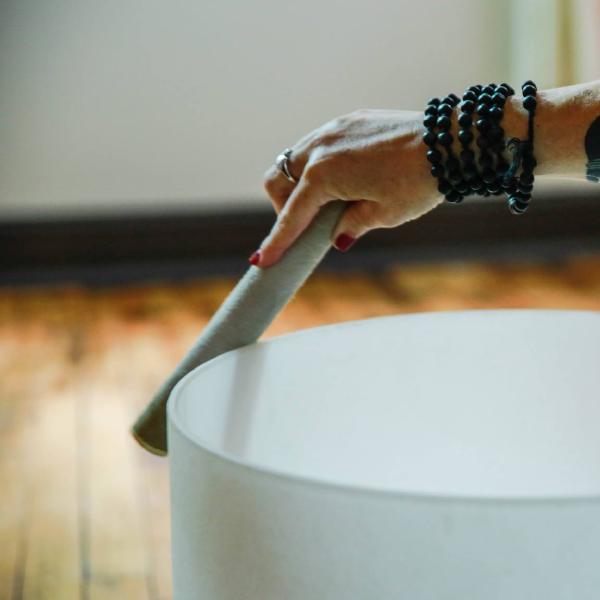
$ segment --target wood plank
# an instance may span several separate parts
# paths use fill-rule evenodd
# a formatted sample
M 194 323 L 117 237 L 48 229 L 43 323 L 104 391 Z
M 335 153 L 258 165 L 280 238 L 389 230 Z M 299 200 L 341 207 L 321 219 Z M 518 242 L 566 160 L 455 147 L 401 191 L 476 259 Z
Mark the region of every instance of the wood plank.
M 73 286 L 52 289 L 0 291 L 0 543 L 0 600 L 27 598 L 137 599 L 166 600 L 171 597 L 170 530 L 168 460 L 145 453 L 129 435 L 129 426 L 238 281 L 231 277 L 213 277 L 175 285 L 162 284 L 88 290 Z M 452 261 L 444 264 L 398 264 L 378 273 L 319 273 L 311 277 L 266 330 L 261 340 L 318 325 L 402 313 L 479 308 L 558 308 L 600 310 L 600 256 L 591 254 L 549 264 Z
M 2 328 L 2 397 L 0 410 L 2 423 L 0 470 L 4 492 L 0 532 L 3 550 L 0 565 L 1 595 L 10 593 L 12 598 L 78 598 L 80 582 L 78 547 L 76 475 L 74 465 L 76 453 L 74 433 L 73 399 L 67 390 L 63 390 L 65 364 L 68 368 L 68 340 L 43 324 L 39 318 L 20 324 L 18 338 L 12 337 L 4 324 Z M 19 305 L 14 307 L 15 318 L 19 321 Z M 13 531 L 8 530 L 12 521 Z
M 80 566 L 78 524 L 77 465 L 75 402 L 74 392 L 68 390 L 54 390 L 37 399 L 36 410 L 24 440 L 24 469 L 27 479 L 27 496 L 31 506 L 29 516 L 27 550 L 23 599 L 61 598 L 67 600 L 80 598 Z
M 99 294 L 92 310 L 93 318 L 90 324 L 84 359 L 81 366 L 81 380 L 86 382 L 80 401 L 86 404 L 87 437 L 82 441 L 86 446 L 89 498 L 88 502 L 89 520 L 89 600 L 102 600 L 106 598 L 127 598 L 133 600 L 144 600 L 148 599 L 147 556 L 143 533 L 144 521 L 136 493 L 136 472 L 129 432 L 126 389 L 122 383 L 131 377 L 127 373 L 129 362 L 123 354 L 125 340 L 119 334 L 118 317 L 106 310 L 103 294 Z
M 19 375 L 23 375 L 24 356 L 19 357 L 19 351 L 26 354 L 26 343 L 25 336 L 19 336 L 17 328 L 12 326 L 5 320 L 0 325 L 0 499 L 1 503 L 0 520 L 0 600 L 10 600 L 22 596 L 23 570 L 25 562 L 28 520 L 24 480 L 22 473 L 24 428 L 19 419 L 20 398 L 19 393 Z

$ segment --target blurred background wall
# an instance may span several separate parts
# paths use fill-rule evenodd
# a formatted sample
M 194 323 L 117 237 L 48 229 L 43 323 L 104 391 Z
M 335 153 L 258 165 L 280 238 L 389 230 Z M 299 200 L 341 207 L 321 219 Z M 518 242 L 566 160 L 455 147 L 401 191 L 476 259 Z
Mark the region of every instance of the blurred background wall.
M 508 45 L 510 16 L 507 3 L 490 1 L 416 2 L 409 0 L 306 0 L 302 2 L 211 0 L 55 0 L 3 0 L 0 16 L 0 77 L 2 134 L 0 138 L 0 217 L 166 209 L 170 205 L 214 208 L 216 206 L 266 203 L 261 176 L 280 150 L 331 118 L 360 107 L 396 108 L 421 110 L 427 98 L 478 82 L 510 79 Z
M 148 0 L 3 0 L 0 9 L 0 219 L 161 211 L 177 208 L 208 208 L 266 204 L 261 177 L 279 150 L 334 116 L 362 107 L 421 109 L 427 97 L 461 89 L 476 82 L 508 81 L 516 86 L 525 78 L 535 78 L 542 88 L 600 78 L 600 0 L 455 0 L 451 2 L 400 0 L 308 0 L 292 3 L 269 0 L 240 1 Z

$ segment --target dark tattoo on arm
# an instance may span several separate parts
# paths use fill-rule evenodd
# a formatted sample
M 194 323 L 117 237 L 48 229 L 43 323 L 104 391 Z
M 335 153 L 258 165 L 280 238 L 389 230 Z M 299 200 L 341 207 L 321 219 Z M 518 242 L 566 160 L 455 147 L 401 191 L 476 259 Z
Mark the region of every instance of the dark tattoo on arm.
M 585 148 L 588 161 L 586 167 L 586 178 L 590 181 L 598 183 L 600 180 L 600 116 L 598 116 L 592 123 L 585 136 Z

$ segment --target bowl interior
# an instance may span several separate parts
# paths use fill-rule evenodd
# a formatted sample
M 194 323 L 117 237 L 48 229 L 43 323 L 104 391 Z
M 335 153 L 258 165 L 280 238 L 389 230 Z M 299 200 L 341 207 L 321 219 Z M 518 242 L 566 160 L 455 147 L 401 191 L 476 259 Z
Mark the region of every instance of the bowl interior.
M 314 481 L 376 490 L 439 495 L 514 498 L 580 497 L 600 494 L 600 313 L 584 311 L 489 310 L 412 314 L 353 321 L 304 330 L 230 351 L 200 366 L 178 386 L 170 400 L 170 414 L 182 432 L 201 447 L 257 468 Z

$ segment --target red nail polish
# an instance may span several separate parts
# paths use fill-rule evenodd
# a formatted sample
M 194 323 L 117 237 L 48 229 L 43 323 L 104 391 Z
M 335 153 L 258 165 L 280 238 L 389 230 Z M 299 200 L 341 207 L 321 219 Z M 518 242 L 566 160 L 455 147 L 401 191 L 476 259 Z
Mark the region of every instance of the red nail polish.
M 343 251 L 347 251 L 354 243 L 357 239 L 343 233 L 337 236 L 335 241 L 335 245 L 337 249 Z
M 250 264 L 255 265 L 257 265 L 259 263 L 260 259 L 260 251 L 256 251 L 249 257 L 248 261 L 249 259 Z

